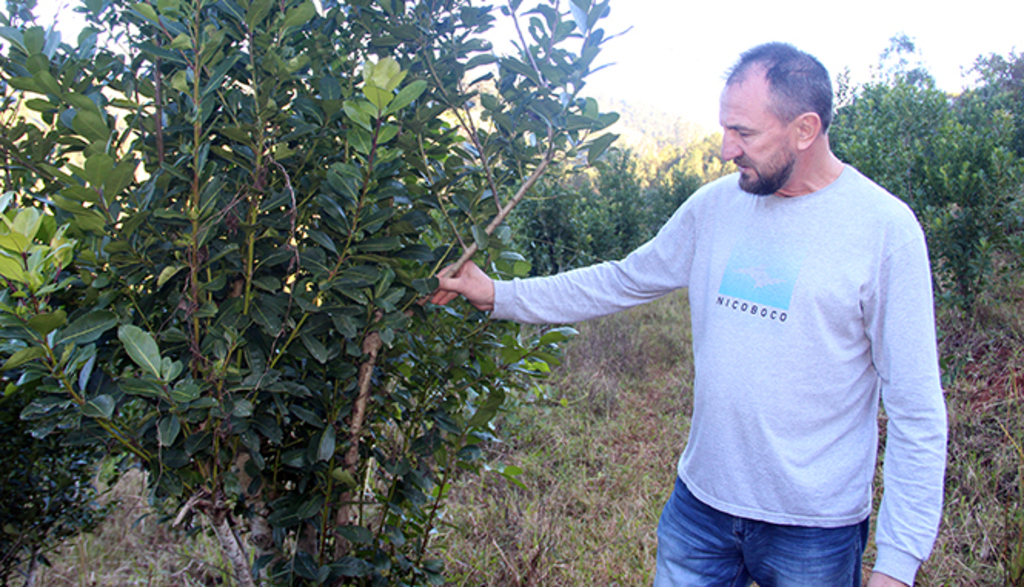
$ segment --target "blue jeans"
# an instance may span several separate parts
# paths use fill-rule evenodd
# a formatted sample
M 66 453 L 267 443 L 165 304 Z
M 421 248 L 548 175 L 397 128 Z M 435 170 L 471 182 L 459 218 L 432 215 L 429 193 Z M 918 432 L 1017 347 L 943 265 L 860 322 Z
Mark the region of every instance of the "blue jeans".
M 728 515 L 703 504 L 693 496 L 682 481 L 677 478 L 675 489 L 663 511 L 658 528 L 657 571 L 654 587 L 747 587 L 755 580 L 760 587 L 861 587 L 861 559 L 867 540 L 869 521 L 838 528 L 820 528 L 772 524 Z

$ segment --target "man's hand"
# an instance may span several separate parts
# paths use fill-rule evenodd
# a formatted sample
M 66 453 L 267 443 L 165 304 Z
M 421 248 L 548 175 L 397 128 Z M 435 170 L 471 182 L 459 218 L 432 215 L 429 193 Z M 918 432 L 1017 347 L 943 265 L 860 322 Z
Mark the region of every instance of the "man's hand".
M 464 296 L 473 306 L 482 311 L 489 311 L 493 309 L 494 303 L 494 287 L 493 280 L 484 273 L 482 269 L 470 260 L 464 264 L 457 273 L 449 277 L 450 267 L 446 267 L 438 273 L 439 287 L 432 295 L 430 301 L 436 304 L 446 304 L 460 295 Z
M 908 585 L 889 576 L 875 571 L 871 576 L 867 587 L 908 587 Z

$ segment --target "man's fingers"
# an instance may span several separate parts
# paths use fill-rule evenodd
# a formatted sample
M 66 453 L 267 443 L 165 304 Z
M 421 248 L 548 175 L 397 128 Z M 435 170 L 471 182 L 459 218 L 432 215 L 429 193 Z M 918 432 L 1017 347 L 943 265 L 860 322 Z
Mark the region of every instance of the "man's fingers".
M 432 303 L 440 305 L 444 305 L 456 298 L 459 294 L 453 292 L 445 291 L 437 291 L 431 299 Z

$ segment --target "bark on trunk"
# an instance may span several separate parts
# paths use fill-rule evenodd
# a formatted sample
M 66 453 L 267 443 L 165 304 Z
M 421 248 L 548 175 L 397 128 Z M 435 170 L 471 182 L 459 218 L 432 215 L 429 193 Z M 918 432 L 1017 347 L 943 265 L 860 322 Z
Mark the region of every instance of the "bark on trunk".
M 238 587 L 257 587 L 254 579 L 246 552 L 228 521 L 228 515 L 211 516 L 207 514 L 219 543 L 222 551 L 231 564 Z

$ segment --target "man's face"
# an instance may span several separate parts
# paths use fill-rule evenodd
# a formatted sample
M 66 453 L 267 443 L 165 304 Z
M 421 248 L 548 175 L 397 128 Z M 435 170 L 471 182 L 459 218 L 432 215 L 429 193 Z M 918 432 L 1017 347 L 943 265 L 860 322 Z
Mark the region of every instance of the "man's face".
M 742 80 L 726 87 L 722 93 L 720 109 L 720 122 L 723 128 L 722 157 L 724 161 L 732 160 L 739 167 L 740 175 L 739 186 L 743 190 L 756 195 L 768 195 L 783 191 L 791 176 L 796 160 L 796 147 L 790 125 L 779 119 L 769 108 L 769 89 L 762 70 L 752 68 Z

